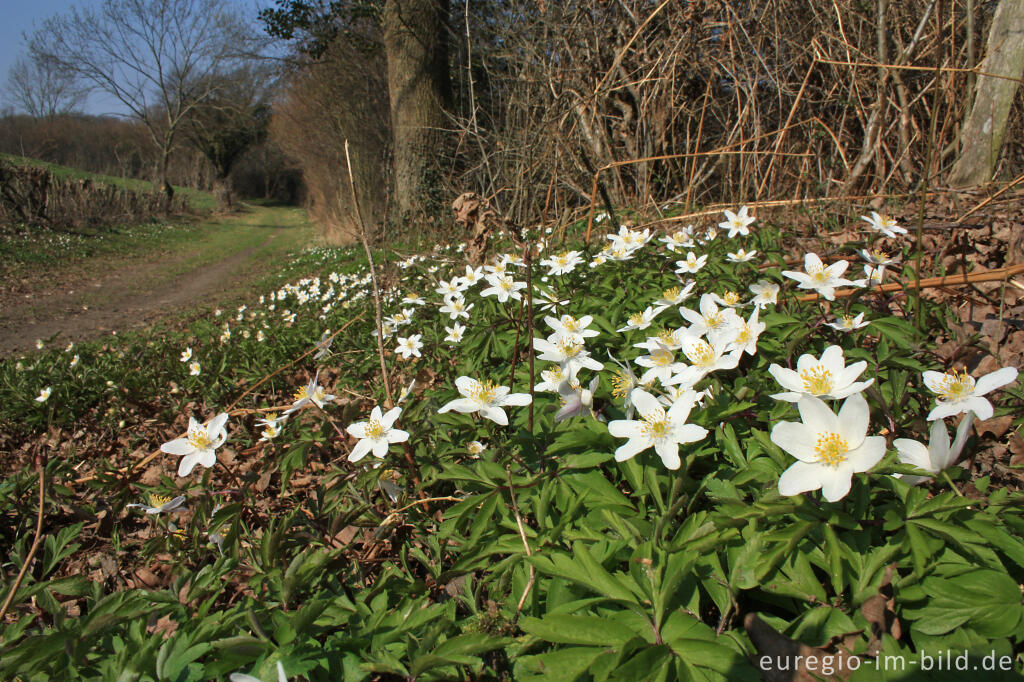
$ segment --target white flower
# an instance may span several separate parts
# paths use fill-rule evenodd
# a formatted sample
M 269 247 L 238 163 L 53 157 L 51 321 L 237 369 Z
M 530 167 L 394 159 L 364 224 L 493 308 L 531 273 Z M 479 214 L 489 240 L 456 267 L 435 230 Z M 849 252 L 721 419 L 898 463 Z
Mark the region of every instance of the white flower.
M 445 413 L 452 410 L 462 413 L 479 412 L 482 416 L 503 426 L 508 425 L 508 419 L 503 406 L 521 406 L 528 405 L 531 401 L 531 395 L 524 393 L 511 394 L 508 387 L 498 386 L 488 381 L 480 382 L 468 376 L 461 376 L 456 379 L 456 386 L 463 397 L 449 402 L 440 409 L 438 413 Z
M 395 407 L 383 414 L 379 406 L 375 406 L 368 421 L 350 424 L 346 429 L 349 434 L 360 439 L 353 449 L 348 458 L 350 462 L 356 462 L 363 458 L 367 453 L 372 453 L 377 459 L 383 459 L 386 455 L 390 444 L 407 441 L 409 437 L 409 433 L 392 427 L 402 411 L 400 407 Z
M 827 501 L 832 502 L 840 500 L 850 491 L 852 474 L 867 471 L 885 455 L 885 437 L 866 435 L 869 424 L 869 407 L 861 394 L 855 393 L 845 400 L 837 416 L 823 401 L 813 397 L 805 397 L 796 403 L 803 422 L 779 422 L 771 432 L 771 441 L 799 460 L 792 465 L 781 475 L 778 486 L 780 494 L 789 496 L 820 489 Z
M 738 365 L 743 349 L 734 347 L 732 338 L 709 337 L 709 342 L 697 336 L 689 335 L 684 340 L 682 347 L 683 352 L 691 364 L 678 372 L 665 383 L 669 385 L 681 385 L 685 387 L 692 387 L 709 373 L 724 369 L 733 369 Z
M 257 426 L 263 426 L 262 436 L 258 442 L 266 442 L 275 438 L 281 434 L 281 423 L 287 419 L 286 415 L 278 417 L 273 413 L 269 413 L 264 417 L 256 422 Z
M 75 354 L 70 362 L 69 366 L 72 370 L 73 369 L 78 365 L 80 360 L 80 356 L 77 354 Z
M 459 279 L 465 288 L 471 287 L 480 281 L 484 276 L 482 267 L 473 268 L 472 266 L 468 265 L 466 267 L 466 274 Z
M 624 402 L 623 407 L 625 411 L 627 419 L 631 419 L 635 411 L 635 407 L 632 403 L 632 393 L 639 388 L 641 383 L 629 365 L 628 359 L 625 364 L 619 362 L 609 353 L 609 358 L 620 368 L 612 378 L 612 396 L 616 398 L 621 398 Z
M 748 252 L 741 248 L 736 253 L 730 252 L 727 255 L 727 260 L 738 263 L 741 262 L 748 262 L 754 258 L 757 254 L 756 250 Z
M 805 273 L 794 271 L 783 271 L 783 275 L 799 282 L 798 289 L 813 289 L 826 299 L 830 301 L 834 300 L 834 288 L 840 286 L 855 286 L 854 282 L 841 277 L 849 265 L 848 261 L 842 260 L 826 267 L 817 255 L 809 252 L 805 257 Z
M 402 305 L 424 305 L 426 302 L 419 294 L 414 292 L 409 292 L 402 300 Z
M 557 307 L 561 305 L 565 305 L 569 303 L 569 299 L 559 299 L 554 292 L 543 289 L 539 287 L 534 287 L 538 298 L 534 300 L 538 309 L 551 312 L 555 312 Z
M 636 364 L 647 369 L 640 379 L 640 383 L 647 384 L 657 379 L 664 385 L 674 375 L 686 368 L 685 364 L 677 361 L 675 354 L 663 345 L 659 344 L 657 348 L 651 350 L 649 355 L 639 357 L 634 360 Z
M 764 280 L 760 280 L 756 284 L 749 285 L 749 290 L 755 295 L 751 302 L 756 304 L 758 308 L 763 309 L 769 304 L 773 305 L 777 303 L 777 299 L 780 289 L 780 285 Z
M 311 402 L 319 408 L 323 409 L 324 404 L 333 401 L 335 396 L 330 394 L 326 394 L 325 389 L 318 384 L 318 377 L 319 371 L 314 377 L 307 386 L 301 387 L 294 393 L 292 406 L 283 413 L 288 415 L 300 409 L 307 404 Z
M 649 327 L 654 318 L 663 309 L 655 309 L 649 306 L 641 313 L 637 313 L 630 315 L 625 326 L 616 331 L 623 332 L 636 329 L 641 330 Z
M 593 395 L 599 383 L 600 378 L 595 376 L 587 388 L 583 388 L 576 380 L 563 383 L 559 394 L 564 406 L 553 416 L 556 423 L 573 417 L 582 415 L 593 416 Z
M 417 357 L 421 357 L 420 349 L 424 346 L 421 340 L 422 334 L 415 334 L 408 337 L 398 337 L 397 341 L 396 352 L 401 355 L 404 359 L 408 359 L 413 356 Z
M 632 400 L 642 420 L 616 420 L 609 423 L 608 430 L 613 437 L 630 439 L 617 449 L 614 456 L 616 461 L 624 461 L 653 446 L 667 469 L 676 470 L 682 464 L 677 450 L 680 444 L 694 442 L 705 438 L 708 430 L 693 424 L 687 424 L 686 420 L 696 400 L 696 393 L 691 390 L 684 394 L 666 411 L 656 398 L 642 389 L 633 390 Z
M 446 298 L 449 296 L 458 295 L 468 286 L 459 278 L 454 278 L 450 281 L 440 280 L 435 291 L 439 294 Z
M 444 340 L 449 343 L 460 343 L 463 337 L 466 327 L 455 321 L 453 327 L 443 327 L 448 334 Z
M 184 351 L 181 352 L 180 359 L 181 362 L 187 362 L 192 359 L 193 353 L 191 347 L 187 347 Z
M 894 264 L 895 260 L 886 253 L 878 249 L 862 249 L 859 252 L 863 258 L 873 265 L 882 266 L 886 266 Z
M 46 387 L 41 390 L 39 394 L 34 400 L 39 403 L 45 402 L 50 396 L 52 391 L 51 387 Z
M 510 275 L 492 274 L 486 276 L 486 280 L 491 286 L 481 291 L 481 296 L 496 295 L 499 302 L 504 303 L 511 298 L 515 300 L 521 300 L 520 290 L 526 287 L 526 282 L 516 282 Z
M 677 306 L 682 304 L 690 295 L 695 285 L 695 282 L 690 282 L 684 287 L 671 287 L 663 291 L 660 299 L 657 300 L 654 305 L 663 310 L 671 306 Z
M 867 361 L 861 361 L 846 367 L 842 348 L 833 345 L 826 348 L 819 360 L 809 353 L 798 357 L 796 372 L 774 363 L 769 367 L 769 372 L 787 392 L 775 394 L 770 397 L 788 402 L 796 402 L 807 395 L 825 399 L 841 399 L 864 390 L 872 384 L 874 379 L 862 382 L 855 382 L 856 378 L 867 368 Z
M 183 495 L 175 497 L 173 499 L 155 494 L 149 495 L 150 504 L 136 503 L 128 503 L 125 508 L 140 508 L 144 510 L 146 514 L 153 515 L 163 513 L 170 513 L 183 511 L 187 511 L 187 507 L 183 504 L 187 497 Z
M 735 310 L 731 308 L 719 309 L 715 294 L 703 294 L 699 301 L 699 312 L 686 308 L 680 308 L 679 311 L 683 318 L 690 323 L 689 332 L 695 336 L 707 335 L 709 340 L 716 341 L 724 339 L 732 340 L 738 332 L 741 320 Z
M 693 241 L 693 225 L 689 225 L 685 228 L 677 231 L 671 235 L 663 236 L 660 240 L 666 244 L 666 248 L 671 252 L 675 252 L 677 248 L 693 248 L 695 245 Z
M 479 457 L 486 449 L 486 444 L 480 441 L 475 440 L 468 443 L 466 447 L 467 453 L 475 457 Z
M 201 366 L 198 361 L 194 361 L 189 364 L 190 376 L 196 376 L 200 375 L 201 371 Z
M 692 251 L 687 253 L 686 260 L 675 261 L 677 266 L 675 272 L 681 274 L 692 274 L 696 273 L 703 268 L 707 261 L 708 256 L 705 254 L 697 258 Z
M 206 425 L 201 424 L 191 416 L 186 436 L 168 442 L 161 445 L 161 451 L 170 454 L 182 457 L 178 470 L 178 477 L 188 476 L 197 463 L 207 468 L 214 466 L 216 462 L 215 450 L 227 440 L 227 432 L 225 426 L 228 419 L 228 413 L 221 413 L 216 416 Z
M 907 230 L 897 225 L 896 221 L 891 217 L 880 214 L 872 210 L 870 218 L 866 216 L 861 216 L 862 220 L 867 222 L 875 231 L 880 232 L 891 238 L 895 238 L 897 234 L 906 234 Z
M 974 418 L 973 413 L 968 413 L 958 427 L 955 439 L 951 447 L 948 431 L 942 419 L 933 421 L 930 431 L 930 441 L 927 447 L 917 441 L 910 439 L 895 439 L 892 444 L 897 450 L 898 457 L 900 462 L 913 465 L 934 475 L 954 465 L 959 457 L 970 433 L 970 429 Z M 896 478 L 901 478 L 910 485 L 916 485 L 932 477 L 929 476 L 893 474 Z
M 826 324 L 837 331 L 848 332 L 868 326 L 869 322 L 865 321 L 863 312 L 855 316 L 845 315 L 842 318 L 838 318 L 834 321 Z
M 733 291 L 727 291 L 722 297 L 715 293 L 708 294 L 716 304 L 722 305 L 728 308 L 737 308 L 744 305 L 740 298 L 739 294 Z
M 319 349 L 317 353 L 313 356 L 313 361 L 318 361 L 330 355 L 330 348 L 333 342 L 333 338 L 331 335 L 329 330 L 325 330 L 315 348 Z
M 603 364 L 590 357 L 589 353 L 584 348 L 582 343 L 575 343 L 568 339 L 563 339 L 556 342 L 540 338 L 534 338 L 533 345 L 535 350 L 539 351 L 538 359 L 558 363 L 566 375 L 575 376 L 581 367 L 597 371 L 603 369 Z M 552 339 L 557 338 L 553 334 Z
M 765 323 L 759 321 L 759 308 L 755 307 L 749 319 L 740 323 L 739 332 L 735 339 L 731 343 L 730 349 L 738 349 L 752 356 L 756 354 L 757 350 L 757 343 L 760 333 L 764 331 L 766 327 Z
M 451 320 L 455 320 L 461 317 L 467 319 L 469 318 L 469 312 L 474 306 L 474 304 L 466 305 L 464 298 L 461 296 L 449 296 L 444 299 L 444 304 L 440 307 L 439 312 L 448 314 Z
M 540 372 L 542 381 L 534 386 L 534 392 L 553 392 L 558 393 L 563 383 L 575 378 L 572 376 L 567 376 L 560 366 L 554 365 Z
M 588 338 L 598 336 L 600 332 L 588 328 L 593 321 L 593 316 L 585 315 L 578 319 L 571 315 L 564 314 L 558 318 L 550 316 L 545 316 L 545 321 L 554 332 L 549 340 L 555 343 L 565 340 L 571 343 L 582 344 Z
M 974 412 L 981 421 L 989 419 L 993 416 L 993 405 L 983 396 L 992 391 L 1017 380 L 1018 370 L 1012 367 L 1003 367 L 976 380 L 965 372 L 942 373 L 933 371 L 924 371 L 923 376 L 924 383 L 931 391 L 937 394 L 937 406 L 930 411 L 927 420 L 941 419 L 964 412 Z
M 572 250 L 546 258 L 540 261 L 540 265 L 550 268 L 548 274 L 552 276 L 568 274 L 572 272 L 583 260 L 579 251 Z
M 718 224 L 719 228 L 729 230 L 728 237 L 733 239 L 737 234 L 745 236 L 749 235 L 749 227 L 757 218 L 748 215 L 748 206 L 742 206 L 737 214 L 725 209 L 724 213 L 726 220 Z
M 43 340 L 39 339 L 37 339 L 35 343 L 36 348 L 40 350 L 42 350 L 43 349 L 45 345 Z

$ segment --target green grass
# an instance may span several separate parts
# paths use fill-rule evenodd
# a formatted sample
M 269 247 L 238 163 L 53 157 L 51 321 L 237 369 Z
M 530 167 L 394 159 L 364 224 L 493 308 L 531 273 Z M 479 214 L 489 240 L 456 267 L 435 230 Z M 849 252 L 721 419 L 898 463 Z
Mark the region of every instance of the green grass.
M 0 153 L 0 158 L 16 166 L 33 166 L 47 169 L 54 177 L 63 179 L 88 180 L 98 183 L 110 185 L 137 192 L 153 192 L 154 186 L 152 182 L 145 180 L 97 174 L 74 168 L 20 156 Z M 217 200 L 211 193 L 186 187 L 174 186 L 175 194 L 187 197 L 189 205 L 194 211 L 209 211 L 217 207 Z

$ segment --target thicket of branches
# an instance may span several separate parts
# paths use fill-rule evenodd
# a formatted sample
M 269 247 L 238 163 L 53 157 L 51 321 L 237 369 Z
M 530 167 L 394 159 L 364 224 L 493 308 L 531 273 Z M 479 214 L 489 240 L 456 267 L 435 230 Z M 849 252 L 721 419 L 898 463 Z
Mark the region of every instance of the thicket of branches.
M 896 193 L 938 184 L 957 156 L 957 137 L 995 4 L 971 0 L 854 1 L 768 0 L 764 2 L 618 0 L 614 2 L 504 0 L 451 4 L 448 26 L 455 97 L 444 149 L 438 153 L 439 170 L 449 201 L 464 191 L 479 191 L 515 223 L 560 218 L 606 193 L 612 204 L 651 208 L 673 199 L 692 206 L 714 203 Z M 297 132 L 320 135 L 317 129 L 343 130 L 317 149 L 352 139 L 360 156 L 377 161 L 388 113 L 384 98 L 367 100 L 347 79 L 323 82 L 316 100 L 328 103 Z M 999 173 L 1016 176 L 1021 172 L 1021 109 L 1017 97 Z M 285 145 L 298 159 L 311 186 L 346 182 L 343 164 L 312 165 L 294 145 Z M 302 100 L 313 76 L 300 69 L 289 101 Z M 335 197 L 313 200 L 334 211 Z M 367 61 L 384 57 L 364 49 Z M 350 32 L 340 31 L 338 41 L 351 40 Z M 379 179 L 364 182 L 380 188 Z
M 463 38 L 462 61 L 472 49 L 474 70 L 459 69 L 464 114 L 455 119 L 456 171 L 450 175 L 453 193 L 469 186 L 497 199 L 500 208 L 520 221 L 553 216 L 591 200 L 595 170 L 613 202 L 643 207 L 674 198 L 698 204 L 906 191 L 927 180 L 933 187 L 955 158 L 957 129 L 969 102 L 970 73 L 984 39 L 990 9 L 980 3 L 969 26 L 966 0 L 939 3 L 931 0 L 813 3 L 796 0 L 743 3 L 703 0 L 683 3 L 628 0 L 600 5 L 577 0 L 560 3 L 513 2 L 490 31 L 503 37 L 501 46 L 480 42 L 489 35 L 472 29 Z M 1019 96 L 1003 156 L 1004 172 L 1021 172 Z M 476 101 L 476 122 L 472 117 L 471 85 L 489 99 Z

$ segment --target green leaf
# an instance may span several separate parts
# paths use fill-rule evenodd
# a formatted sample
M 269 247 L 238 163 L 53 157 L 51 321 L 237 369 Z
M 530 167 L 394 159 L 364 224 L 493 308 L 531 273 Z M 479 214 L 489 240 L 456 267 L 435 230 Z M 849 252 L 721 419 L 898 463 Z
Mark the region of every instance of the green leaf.
M 639 635 L 629 627 L 619 624 L 614 618 L 606 617 L 575 615 L 547 615 L 541 618 L 523 618 L 520 622 L 521 628 L 527 633 L 549 642 L 564 644 L 597 645 L 617 645 Z

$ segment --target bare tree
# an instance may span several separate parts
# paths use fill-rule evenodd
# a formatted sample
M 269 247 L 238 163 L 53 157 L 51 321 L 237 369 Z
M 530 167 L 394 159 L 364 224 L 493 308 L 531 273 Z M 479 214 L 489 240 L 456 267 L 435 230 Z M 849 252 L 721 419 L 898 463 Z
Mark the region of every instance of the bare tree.
M 245 22 L 220 0 L 107 0 L 96 7 L 72 8 L 68 12 L 48 18 L 31 38 L 29 44 L 33 57 L 51 60 L 94 88 L 115 97 L 146 127 L 160 153 L 160 182 L 168 201 L 174 192 L 168 178 L 168 162 L 183 121 L 196 106 L 210 96 L 220 81 L 213 75 L 235 68 L 243 61 L 250 34 Z
M 74 74 L 63 68 L 53 60 L 42 57 L 31 56 L 18 58 L 9 70 L 6 91 L 9 99 L 19 108 L 35 118 L 52 118 L 56 116 L 73 112 L 81 106 L 87 93 L 77 82 Z
M 1011 108 L 1024 72 L 1024 0 L 1001 0 L 993 18 L 988 38 L 987 53 L 979 69 L 984 75 L 978 77 L 974 91 L 974 102 L 966 118 L 960 138 L 961 152 L 950 173 L 949 182 L 952 187 L 972 187 L 991 181 L 1002 147 Z

